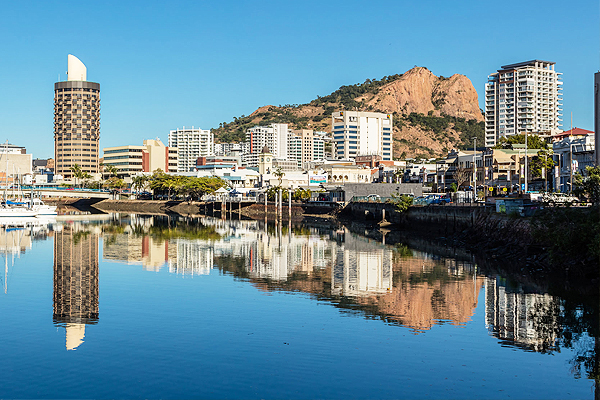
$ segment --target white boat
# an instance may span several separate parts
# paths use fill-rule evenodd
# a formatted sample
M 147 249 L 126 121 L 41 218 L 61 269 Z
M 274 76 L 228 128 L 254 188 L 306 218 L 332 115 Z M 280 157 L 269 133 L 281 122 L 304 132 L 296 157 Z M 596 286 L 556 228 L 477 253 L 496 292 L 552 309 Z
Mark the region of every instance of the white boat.
M 26 199 L 25 202 L 26 206 L 37 212 L 36 216 L 37 215 L 57 215 L 57 206 L 52 206 L 46 205 L 42 200 L 38 198 L 33 198 L 33 206 L 30 205 L 30 199 Z
M 9 217 L 16 217 L 20 218 L 25 217 L 35 217 L 39 214 L 33 209 L 30 209 L 21 205 L 8 204 L 3 201 L 0 205 L 0 218 Z

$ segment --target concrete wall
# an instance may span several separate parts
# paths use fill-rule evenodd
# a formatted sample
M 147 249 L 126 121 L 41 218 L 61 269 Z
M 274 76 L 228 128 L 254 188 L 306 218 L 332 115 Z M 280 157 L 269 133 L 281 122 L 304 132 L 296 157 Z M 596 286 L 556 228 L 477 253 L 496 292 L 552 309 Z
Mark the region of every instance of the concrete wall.
M 380 222 L 385 209 L 385 220 L 398 225 L 399 230 L 420 231 L 432 235 L 442 237 L 466 231 L 474 232 L 480 240 L 495 240 L 506 243 L 511 243 L 521 246 L 526 246 L 532 242 L 529 220 L 524 218 L 512 219 L 505 215 L 497 214 L 492 207 L 478 206 L 411 206 L 407 212 L 399 213 L 393 204 L 358 202 L 349 204 L 344 211 L 355 219 L 370 220 L 374 222 Z
M 423 192 L 422 184 L 418 183 L 396 183 L 398 184 L 390 183 L 364 184 L 356 183 L 358 184 L 346 183 L 344 186 L 346 201 L 350 201 L 353 196 L 366 196 L 370 194 L 376 194 L 382 197 L 391 197 L 392 193 L 408 194 L 412 194 L 416 197 L 421 196 Z

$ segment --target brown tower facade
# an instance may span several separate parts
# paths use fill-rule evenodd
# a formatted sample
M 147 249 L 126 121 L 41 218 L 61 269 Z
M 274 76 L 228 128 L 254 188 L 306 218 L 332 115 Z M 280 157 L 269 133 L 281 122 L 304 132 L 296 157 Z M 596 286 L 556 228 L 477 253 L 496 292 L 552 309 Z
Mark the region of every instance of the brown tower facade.
M 69 55 L 69 76 L 67 81 L 54 83 L 54 117 L 55 167 L 55 173 L 69 179 L 73 177 L 72 167 L 78 165 L 82 171 L 92 174 L 99 172 L 100 105 L 100 84 L 86 81 L 86 72 L 85 67 L 76 57 Z

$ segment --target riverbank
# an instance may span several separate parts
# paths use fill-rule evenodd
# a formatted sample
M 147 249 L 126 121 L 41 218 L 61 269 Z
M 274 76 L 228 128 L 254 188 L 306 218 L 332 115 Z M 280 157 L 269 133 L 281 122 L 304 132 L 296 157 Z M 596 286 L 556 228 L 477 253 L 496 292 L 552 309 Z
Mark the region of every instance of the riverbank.
M 262 204 L 250 204 L 226 203 L 222 211 L 223 203 L 150 200 L 103 200 L 90 205 L 93 207 L 104 212 L 118 212 L 144 214 L 178 214 L 183 216 L 196 215 L 204 215 L 237 219 L 274 220 L 277 215 L 277 208 L 274 202 L 269 202 L 266 207 Z M 316 206 L 308 204 L 293 202 L 290 212 L 286 203 L 282 208 L 282 214 L 280 218 L 283 221 L 291 221 L 297 223 L 312 223 L 336 220 L 336 207 Z
M 467 249 L 480 259 L 491 265 L 511 265 L 515 273 L 540 277 L 551 276 L 553 280 L 587 282 L 597 286 L 599 279 L 598 267 L 600 263 L 594 247 L 594 230 L 598 230 L 590 220 L 596 217 L 592 209 L 577 210 L 579 214 L 590 214 L 587 218 L 579 216 L 580 222 L 571 218 L 569 224 L 559 217 L 565 211 L 561 209 L 546 209 L 539 215 L 546 217 L 526 218 L 514 217 L 495 213 L 492 209 L 484 207 L 450 206 L 411 207 L 405 212 L 398 212 L 393 205 L 380 203 L 357 203 L 346 207 L 339 217 L 346 224 L 363 225 L 367 231 L 376 232 L 374 236 L 385 236 L 386 243 L 403 243 L 407 235 L 417 235 L 424 238 L 437 241 L 444 246 Z M 571 247 L 585 238 L 587 242 L 579 245 L 578 251 L 571 251 Z M 542 235 L 543 231 L 550 231 L 553 235 Z M 380 223 L 384 215 L 386 222 Z M 566 249 L 564 243 L 571 243 Z
M 498 214 L 485 207 L 452 206 L 412 207 L 405 213 L 398 212 L 393 205 L 380 203 L 358 203 L 350 205 L 343 210 L 333 207 L 311 205 L 303 203 L 292 203 L 291 213 L 286 203 L 282 209 L 281 221 L 286 222 L 316 224 L 320 223 L 353 225 L 355 230 L 388 244 L 405 243 L 407 237 L 418 237 L 437 242 L 443 247 L 467 249 L 480 259 L 499 265 L 507 264 L 518 265 L 522 274 L 552 275 L 556 278 L 598 281 L 598 261 L 581 254 L 557 262 L 555 244 L 540 241 L 531 218 L 516 218 Z M 230 219 L 275 220 L 277 215 L 276 203 L 260 204 L 216 203 L 150 200 L 103 200 L 87 205 L 101 212 L 118 212 L 144 214 L 204 215 Z M 74 207 L 85 205 L 83 200 L 68 203 Z M 384 215 L 386 221 L 383 225 L 379 223 Z

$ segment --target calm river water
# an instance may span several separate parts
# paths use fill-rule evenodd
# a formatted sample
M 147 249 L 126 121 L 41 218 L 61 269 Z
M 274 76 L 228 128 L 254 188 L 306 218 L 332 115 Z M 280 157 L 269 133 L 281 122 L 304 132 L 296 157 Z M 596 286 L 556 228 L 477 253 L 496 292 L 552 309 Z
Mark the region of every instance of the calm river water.
M 485 274 L 472 262 L 440 257 L 401 245 L 389 246 L 352 233 L 345 229 L 277 226 L 255 221 L 226 221 L 210 218 L 180 219 L 163 216 L 108 216 L 102 218 L 52 221 L 23 228 L 13 226 L 0 228 L 1 279 L 0 306 L 1 330 L 0 397 L 5 398 L 523 398 L 594 398 L 597 369 L 597 309 L 546 293 L 530 290 L 511 278 Z

